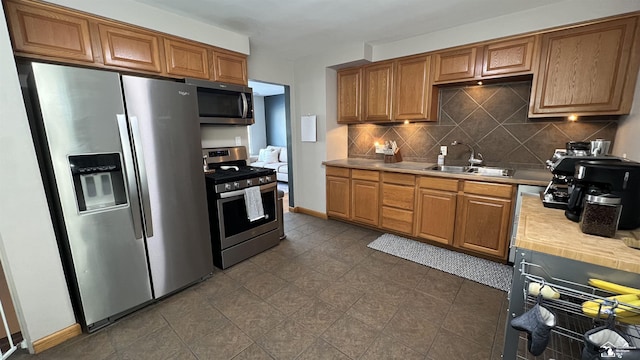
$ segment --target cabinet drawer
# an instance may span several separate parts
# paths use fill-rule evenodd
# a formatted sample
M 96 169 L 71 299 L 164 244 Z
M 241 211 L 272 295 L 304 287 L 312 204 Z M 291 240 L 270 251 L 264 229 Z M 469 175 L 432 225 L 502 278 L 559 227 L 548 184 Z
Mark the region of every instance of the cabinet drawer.
M 383 183 L 382 186 L 382 201 L 383 205 L 409 210 L 414 210 L 415 188 L 411 186 L 398 185 Z
M 349 177 L 349 173 L 350 169 L 346 168 L 335 167 L 327 166 L 326 169 L 326 176 L 348 177 Z
M 351 177 L 354 179 L 368 180 L 375 181 L 379 181 L 379 172 L 377 171 L 363 170 L 353 169 L 351 173 Z
M 382 175 L 383 182 L 397 184 L 415 186 L 415 177 L 414 175 L 389 172 L 383 172 Z
M 428 188 L 438 190 L 457 192 L 458 188 L 458 180 L 454 179 L 450 179 L 430 177 L 421 177 L 419 181 L 419 188 Z
M 413 229 L 413 211 L 404 210 L 387 207 L 383 205 L 382 210 L 382 222 L 381 226 L 387 229 L 408 234 L 411 234 Z
M 506 198 L 511 198 L 512 194 L 513 186 L 511 185 L 491 183 L 472 181 L 464 181 L 464 192 L 474 194 L 499 197 Z

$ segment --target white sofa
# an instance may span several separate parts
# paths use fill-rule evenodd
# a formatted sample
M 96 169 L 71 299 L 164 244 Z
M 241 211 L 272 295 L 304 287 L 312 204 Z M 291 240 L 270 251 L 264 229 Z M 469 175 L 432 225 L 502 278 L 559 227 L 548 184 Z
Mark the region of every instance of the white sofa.
M 260 167 L 274 169 L 276 172 L 277 181 L 288 182 L 288 166 L 287 151 L 286 147 L 270 146 L 265 149 L 261 149 L 258 157 L 252 156 L 250 159 L 250 165 L 256 167 Z

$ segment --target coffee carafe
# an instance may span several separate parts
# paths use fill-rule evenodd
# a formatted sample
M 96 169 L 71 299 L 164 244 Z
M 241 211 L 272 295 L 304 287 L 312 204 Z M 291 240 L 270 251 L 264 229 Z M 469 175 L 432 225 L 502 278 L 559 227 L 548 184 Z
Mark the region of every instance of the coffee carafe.
M 628 161 L 612 162 L 592 160 L 590 161 L 581 161 L 576 164 L 573 189 L 570 195 L 565 214 L 567 218 L 573 221 L 579 221 L 583 208 L 584 196 L 591 195 L 610 194 L 621 198 L 622 209 L 617 229 L 628 230 L 640 227 L 640 163 Z

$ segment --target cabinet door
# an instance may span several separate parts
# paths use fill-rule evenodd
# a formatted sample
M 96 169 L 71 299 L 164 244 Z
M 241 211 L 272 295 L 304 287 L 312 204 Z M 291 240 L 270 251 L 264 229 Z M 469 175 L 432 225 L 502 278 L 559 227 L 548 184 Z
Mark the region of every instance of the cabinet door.
M 411 211 L 385 206 L 382 207 L 381 226 L 382 228 L 402 233 L 409 235 L 412 235 L 413 229 L 413 219 L 414 215 L 413 211 Z
M 482 76 L 487 76 L 520 73 L 527 73 L 531 72 L 535 39 L 534 35 L 526 38 L 498 42 L 486 45 L 484 50 Z
M 364 120 L 371 121 L 388 121 L 392 120 L 392 100 L 393 78 L 393 62 L 383 62 L 370 65 L 365 67 L 363 76 L 364 78 Z
M 231 53 L 215 50 L 213 53 L 213 62 L 214 60 L 213 69 L 213 80 L 223 82 L 243 85 L 247 85 L 248 81 L 247 68 L 247 59 L 245 55 Z
M 207 52 L 207 48 L 194 43 L 165 38 L 164 45 L 166 60 L 166 71 L 168 74 L 188 77 L 207 79 L 209 78 L 209 70 Z
M 430 56 L 422 56 L 399 60 L 396 65 L 396 71 L 394 79 L 395 87 L 393 106 L 395 120 L 405 120 L 428 119 L 435 121 L 437 117 L 430 113 L 430 90 L 431 86 L 430 77 Z
M 337 123 L 344 123 L 359 122 L 361 119 L 361 90 L 362 68 L 351 68 L 338 71 L 337 73 L 338 111 Z
M 506 259 L 508 244 L 508 233 L 511 215 L 510 217 L 512 200 L 494 198 L 465 194 L 459 198 L 459 209 L 457 213 L 457 219 L 455 241 L 455 246 L 464 249 L 502 259 Z
M 358 222 L 364 223 L 369 225 L 378 226 L 379 220 L 379 183 L 365 180 L 351 179 L 351 206 L 352 210 L 351 219 Z
M 420 189 L 418 195 L 416 234 L 418 237 L 450 245 L 453 244 L 456 213 L 456 205 L 457 193 L 426 189 Z
M 28 5 L 11 1 L 6 1 L 6 14 L 12 37 L 14 51 L 63 59 L 93 62 L 94 60 L 91 43 L 88 19 L 60 9 L 34 3 Z
M 349 219 L 350 215 L 349 207 L 350 203 L 350 193 L 349 178 L 330 176 L 326 176 L 327 206 L 327 215 L 345 219 Z
M 544 34 L 541 41 L 541 56 L 538 74 L 535 85 L 533 106 L 531 110 L 532 115 L 539 114 L 621 114 L 629 112 L 631 101 L 622 101 L 625 94 L 632 97 L 638 66 L 638 55 L 632 56 L 637 49 L 639 39 L 634 39 L 638 18 L 634 17 Z
M 159 44 L 160 40 L 158 36 L 152 33 L 135 30 L 131 28 L 125 28 L 103 23 L 98 23 L 98 27 L 103 55 L 103 60 L 105 65 L 124 67 L 132 69 L 150 71 L 160 73 L 162 69 L 160 62 Z
M 435 82 L 449 81 L 454 80 L 464 80 L 473 79 L 475 75 L 475 68 L 477 53 L 477 47 L 471 47 L 469 48 L 461 49 L 435 54 Z

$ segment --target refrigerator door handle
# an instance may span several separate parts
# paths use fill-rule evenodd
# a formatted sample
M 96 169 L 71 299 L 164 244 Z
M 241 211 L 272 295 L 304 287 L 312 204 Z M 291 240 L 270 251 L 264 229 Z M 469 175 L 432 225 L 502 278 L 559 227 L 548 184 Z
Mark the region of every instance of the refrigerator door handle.
M 248 102 L 245 92 L 241 93 L 241 96 L 243 104 L 242 118 L 246 118 L 248 113 Z
M 135 116 L 129 116 L 133 138 L 133 146 L 135 150 L 136 159 L 140 182 L 141 198 L 145 231 L 147 237 L 153 237 L 153 226 L 149 194 L 149 189 L 145 164 L 142 148 L 142 140 L 140 132 L 138 118 Z
M 129 140 L 129 133 L 125 116 L 124 114 L 116 114 L 120 138 L 123 154 L 127 184 L 129 195 L 130 210 L 134 229 L 134 234 L 136 239 L 139 240 L 143 238 L 141 216 L 138 192 L 138 187 L 135 176 L 135 169 L 131 146 Z

